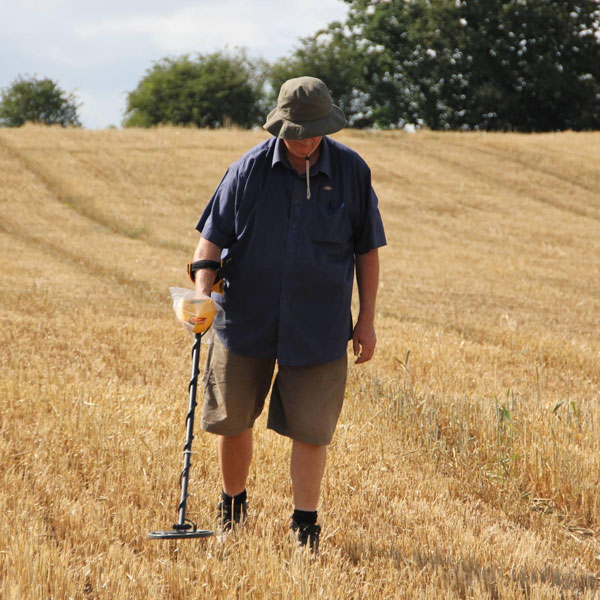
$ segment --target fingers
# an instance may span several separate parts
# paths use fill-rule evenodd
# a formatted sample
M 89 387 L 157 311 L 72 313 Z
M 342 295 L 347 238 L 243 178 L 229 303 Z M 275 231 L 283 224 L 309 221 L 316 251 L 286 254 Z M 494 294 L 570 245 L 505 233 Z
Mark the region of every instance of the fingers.
M 359 364 L 364 363 L 372 359 L 373 355 L 374 355 L 374 351 L 366 352 L 365 352 L 364 348 L 363 351 L 359 354 L 357 359 L 354 364 Z
M 372 359 L 374 354 L 375 347 L 375 343 L 370 343 L 362 342 L 356 338 L 353 338 L 353 342 L 354 354 L 357 358 L 354 364 L 359 364 L 364 363 Z
M 360 364 L 368 361 L 372 359 L 375 350 L 376 342 L 376 336 L 372 321 L 359 320 L 354 329 L 352 338 L 353 342 L 353 348 L 354 354 L 357 358 L 354 364 Z

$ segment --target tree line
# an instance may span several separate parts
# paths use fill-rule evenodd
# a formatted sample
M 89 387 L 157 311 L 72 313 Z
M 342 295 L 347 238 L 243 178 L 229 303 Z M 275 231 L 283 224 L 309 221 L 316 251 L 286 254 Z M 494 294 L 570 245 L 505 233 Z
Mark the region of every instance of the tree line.
M 600 0 L 343 0 L 350 6 L 346 22 L 334 22 L 313 35 L 302 39 L 290 55 L 272 63 L 248 57 L 244 50 L 224 51 L 162 59 L 147 70 L 135 89 L 129 92 L 123 125 L 147 127 L 163 123 L 215 128 L 230 125 L 249 127 L 262 123 L 267 112 L 275 105 L 280 84 L 288 78 L 309 74 L 325 80 L 335 101 L 345 111 L 351 126 L 359 128 L 401 128 L 408 124 L 439 130 L 450 129 L 520 131 L 582 130 L 600 129 Z M 78 125 L 76 99 L 56 88 L 54 96 L 49 93 L 49 81 L 19 79 L 2 93 L 0 100 L 0 125 L 22 125 L 23 119 Z M 31 119 L 32 103 L 24 102 L 26 85 L 43 96 L 45 103 L 62 106 L 64 112 L 47 110 Z

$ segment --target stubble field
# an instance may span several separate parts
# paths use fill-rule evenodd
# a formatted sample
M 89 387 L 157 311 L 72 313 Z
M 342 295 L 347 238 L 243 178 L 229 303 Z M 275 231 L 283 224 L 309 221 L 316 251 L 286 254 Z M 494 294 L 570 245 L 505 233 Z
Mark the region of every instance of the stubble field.
M 319 515 L 323 527 L 322 552 L 316 559 L 297 552 L 286 536 L 292 505 L 288 470 L 290 443 L 267 430 L 262 416 L 255 429 L 255 455 L 249 483 L 251 521 L 246 529 L 223 540 L 147 541 L 146 532 L 169 527 L 176 517 L 190 362 L 190 339 L 176 321 L 170 303 L 169 286 L 186 286 L 185 265 L 198 241 L 194 223 L 229 163 L 268 134 L 262 132 L 204 131 L 171 128 L 96 132 L 32 127 L 0 131 L 0 591 L 2 600 L 245 598 L 451 599 L 456 598 L 599 598 L 600 585 L 600 134 L 570 133 L 528 136 L 494 134 L 343 132 L 335 137 L 360 152 L 371 166 L 389 243 L 380 253 L 382 267 L 377 316 L 378 348 L 374 361 L 350 368 L 345 406 L 329 455 Z M 202 527 L 212 527 L 220 488 L 214 437 L 196 431 L 189 514 Z

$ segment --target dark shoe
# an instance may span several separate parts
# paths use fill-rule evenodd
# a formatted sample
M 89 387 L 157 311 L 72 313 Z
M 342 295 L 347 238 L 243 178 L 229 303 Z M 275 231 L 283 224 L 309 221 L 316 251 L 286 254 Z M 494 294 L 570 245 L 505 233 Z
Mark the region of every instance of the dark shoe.
M 228 532 L 235 526 L 243 524 L 247 518 L 247 501 L 238 504 L 231 502 L 231 503 L 221 500 L 217 507 L 218 511 L 217 522 L 218 529 L 222 532 Z
M 321 528 L 318 524 L 305 524 L 307 523 L 300 524 L 293 520 L 292 519 L 290 527 L 291 530 L 294 534 L 300 547 L 304 547 L 308 545 L 309 548 L 312 553 L 317 554 L 319 546 L 319 540 Z

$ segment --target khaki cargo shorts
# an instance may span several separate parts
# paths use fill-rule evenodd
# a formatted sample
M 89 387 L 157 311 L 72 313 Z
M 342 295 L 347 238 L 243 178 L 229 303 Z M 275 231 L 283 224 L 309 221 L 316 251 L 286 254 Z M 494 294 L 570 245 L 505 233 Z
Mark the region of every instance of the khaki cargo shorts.
M 214 343 L 209 346 L 203 380 L 204 393 L 203 400 L 202 429 L 215 434 L 231 436 L 239 434 L 251 427 L 263 409 L 265 400 L 271 388 L 267 427 L 283 435 L 307 444 L 326 445 L 330 443 L 342 408 L 347 374 L 347 356 L 328 363 L 304 367 L 278 366 L 277 374 L 273 383 L 276 360 L 245 357 L 227 350 L 214 334 Z

